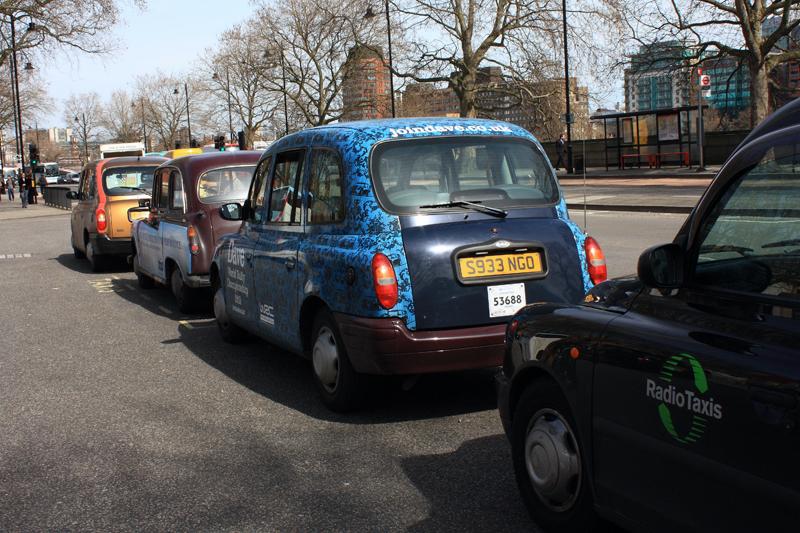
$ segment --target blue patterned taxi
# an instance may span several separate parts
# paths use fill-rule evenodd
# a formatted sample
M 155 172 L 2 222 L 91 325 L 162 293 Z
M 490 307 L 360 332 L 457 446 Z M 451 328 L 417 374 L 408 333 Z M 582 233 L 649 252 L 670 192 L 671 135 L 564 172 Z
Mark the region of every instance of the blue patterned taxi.
M 598 244 L 570 221 L 556 178 L 540 144 L 524 129 L 500 121 L 432 118 L 370 121 L 322 126 L 289 135 L 272 144 L 260 159 L 245 203 L 223 205 L 222 217 L 242 221 L 239 231 L 221 238 L 210 269 L 215 314 L 222 336 L 233 343 L 249 333 L 296 353 L 311 358 L 316 382 L 325 405 L 336 411 L 357 407 L 369 375 L 405 375 L 497 366 L 502 362 L 505 324 L 518 309 L 533 301 L 578 302 L 593 284 L 605 279 L 605 261 Z

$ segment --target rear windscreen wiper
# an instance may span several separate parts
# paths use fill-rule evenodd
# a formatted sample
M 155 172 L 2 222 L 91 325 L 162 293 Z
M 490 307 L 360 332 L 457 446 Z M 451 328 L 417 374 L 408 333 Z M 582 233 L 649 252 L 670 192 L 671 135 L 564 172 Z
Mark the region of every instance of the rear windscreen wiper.
M 726 244 L 713 244 L 709 245 L 704 245 L 700 247 L 699 252 L 702 253 L 731 252 L 739 253 L 743 256 L 747 256 L 747 252 L 753 252 L 752 248 L 734 245 Z
M 505 210 L 488 206 L 476 202 L 462 201 L 454 201 L 445 203 L 424 205 L 418 207 L 422 209 L 429 208 L 448 208 L 457 207 L 468 208 L 494 216 L 505 218 L 509 213 Z

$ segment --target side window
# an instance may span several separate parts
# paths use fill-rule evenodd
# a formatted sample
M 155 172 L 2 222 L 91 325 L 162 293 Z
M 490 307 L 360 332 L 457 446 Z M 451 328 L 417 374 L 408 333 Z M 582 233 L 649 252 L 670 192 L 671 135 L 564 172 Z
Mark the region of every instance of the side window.
M 88 198 L 92 199 L 96 196 L 97 190 L 97 182 L 95 173 L 93 169 L 89 169 L 87 177 L 88 187 Z
M 335 223 L 344 220 L 344 206 L 342 172 L 341 161 L 338 153 L 331 150 L 314 150 L 312 154 L 311 173 L 309 180 L 306 214 L 306 219 L 309 224 Z
M 305 151 L 299 150 L 281 153 L 277 155 L 272 177 L 270 197 L 270 222 L 283 223 L 299 223 L 300 219 L 301 204 L 300 200 L 301 196 L 297 194 L 299 180 L 302 173 L 302 165 Z
M 177 211 L 183 212 L 184 208 L 184 201 L 182 177 L 179 171 L 173 169 L 170 174 L 170 209 Z
M 272 163 L 272 157 L 269 156 L 261 162 L 256 171 L 251 186 L 248 198 L 250 206 L 250 212 L 247 220 L 255 224 L 263 223 L 265 217 L 264 212 L 264 207 L 266 203 L 266 188 L 268 181 L 267 177 Z
M 696 284 L 718 288 L 788 298 L 800 303 L 800 144 L 779 146 L 768 150 L 756 166 L 747 171 L 731 184 L 700 228 L 698 255 L 694 268 L 693 279 Z
M 156 181 L 157 193 L 154 191 L 153 197 L 158 200 L 155 206 L 165 210 L 169 205 L 169 170 L 167 169 L 160 170 Z

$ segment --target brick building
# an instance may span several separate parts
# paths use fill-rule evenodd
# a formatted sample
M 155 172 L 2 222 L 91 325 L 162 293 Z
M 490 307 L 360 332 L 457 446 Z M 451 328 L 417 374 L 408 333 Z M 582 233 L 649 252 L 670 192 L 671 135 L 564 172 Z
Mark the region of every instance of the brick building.
M 389 68 L 383 60 L 382 51 L 362 46 L 357 46 L 350 49 L 344 68 L 344 77 L 342 85 L 343 105 L 342 121 L 364 120 L 391 117 L 391 110 Z

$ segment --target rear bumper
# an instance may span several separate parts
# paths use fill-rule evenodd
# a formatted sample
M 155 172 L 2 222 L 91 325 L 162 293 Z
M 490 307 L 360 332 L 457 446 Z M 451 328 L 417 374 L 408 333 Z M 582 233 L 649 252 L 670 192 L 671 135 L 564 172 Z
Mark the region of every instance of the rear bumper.
M 369 374 L 415 374 L 495 367 L 503 364 L 505 324 L 433 331 L 409 331 L 402 320 L 395 318 L 364 318 L 336 313 L 335 317 L 345 344 L 350 361 L 357 372 Z
M 105 235 L 99 234 L 95 234 L 90 236 L 93 245 L 97 255 L 121 256 L 126 257 L 132 253 L 132 242 L 131 238 L 125 238 L 111 239 Z

